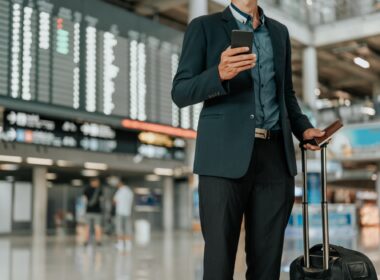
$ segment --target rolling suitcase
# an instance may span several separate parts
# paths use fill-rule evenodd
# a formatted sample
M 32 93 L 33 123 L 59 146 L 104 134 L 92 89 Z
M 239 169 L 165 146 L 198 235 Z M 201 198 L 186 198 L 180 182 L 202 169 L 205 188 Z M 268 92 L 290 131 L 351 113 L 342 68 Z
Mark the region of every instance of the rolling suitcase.
M 323 243 L 316 245 L 309 249 L 309 220 L 308 209 L 307 186 L 307 153 L 302 144 L 300 146 L 302 153 L 303 192 L 302 204 L 303 224 L 303 235 L 304 255 L 299 257 L 292 262 L 290 268 L 290 280 L 312 280 L 316 279 L 331 280 L 378 280 L 377 275 L 373 264 L 364 254 L 338 246 L 329 244 L 328 211 L 328 207 L 326 193 L 326 148 L 328 143 L 321 145 L 321 185 L 322 199 L 321 203 L 322 215 L 322 223 Z

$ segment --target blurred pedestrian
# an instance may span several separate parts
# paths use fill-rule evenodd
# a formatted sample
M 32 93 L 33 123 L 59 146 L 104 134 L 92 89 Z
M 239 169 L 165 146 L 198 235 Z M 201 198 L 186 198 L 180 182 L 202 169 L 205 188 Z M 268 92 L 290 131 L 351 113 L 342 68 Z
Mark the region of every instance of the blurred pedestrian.
M 115 247 L 119 250 L 125 250 L 129 251 L 132 247 L 132 240 L 131 242 L 132 235 L 132 223 L 131 218 L 133 202 L 133 192 L 130 187 L 126 185 L 120 180 L 117 184 L 118 189 L 114 196 L 114 201 L 116 208 L 116 216 L 115 220 L 116 228 L 116 232 L 118 241 Z
M 87 245 L 90 239 L 91 225 L 95 226 L 94 227 L 95 233 L 95 240 L 98 246 L 100 246 L 102 241 L 102 206 L 101 208 L 103 193 L 100 180 L 97 178 L 92 178 L 90 181 L 90 185 L 85 188 L 83 195 L 86 201 L 86 211 L 85 220 L 86 226 L 85 230 L 86 234 L 86 238 L 85 245 Z

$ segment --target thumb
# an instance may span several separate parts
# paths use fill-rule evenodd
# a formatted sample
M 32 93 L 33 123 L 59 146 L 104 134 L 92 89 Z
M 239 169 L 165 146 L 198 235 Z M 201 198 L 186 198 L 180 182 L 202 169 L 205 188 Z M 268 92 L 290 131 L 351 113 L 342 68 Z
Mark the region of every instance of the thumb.
M 316 129 L 315 133 L 316 131 L 316 136 L 318 137 L 322 137 L 325 133 L 326 132 L 321 130 L 317 129 Z

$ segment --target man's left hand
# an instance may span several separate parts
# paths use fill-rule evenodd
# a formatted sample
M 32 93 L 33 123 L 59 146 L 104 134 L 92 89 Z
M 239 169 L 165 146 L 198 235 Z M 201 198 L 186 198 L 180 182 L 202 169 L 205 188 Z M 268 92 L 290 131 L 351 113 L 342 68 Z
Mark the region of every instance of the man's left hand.
M 310 140 L 316 137 L 322 137 L 325 133 L 325 132 L 319 129 L 314 128 L 310 128 L 306 130 L 305 130 L 303 134 L 303 139 L 306 140 Z M 315 151 L 320 150 L 320 147 L 315 145 L 309 144 L 310 143 L 304 145 L 304 147 L 305 149 Z

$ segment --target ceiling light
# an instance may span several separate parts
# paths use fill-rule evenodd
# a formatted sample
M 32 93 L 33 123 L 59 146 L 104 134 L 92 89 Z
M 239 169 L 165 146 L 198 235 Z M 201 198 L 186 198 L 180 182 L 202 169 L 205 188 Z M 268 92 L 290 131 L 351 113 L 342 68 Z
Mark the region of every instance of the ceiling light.
M 82 170 L 82 172 L 81 172 L 83 176 L 88 177 L 95 177 L 99 175 L 99 172 L 96 170 L 84 169 L 86 170 Z
M 311 0 L 306 0 L 307 5 L 312 6 L 313 5 L 313 1 Z
M 176 168 L 174 170 L 174 175 L 177 177 L 183 176 L 183 169 L 180 167 Z
M 18 156 L 14 156 L 0 155 L 0 161 L 7 162 L 20 163 L 22 162 L 22 158 Z
M 145 176 L 145 180 L 147 181 L 151 181 L 151 182 L 155 181 L 159 181 L 160 180 L 160 176 L 159 176 L 155 174 L 149 174 Z
M 316 96 L 320 96 L 321 94 L 321 90 L 319 88 L 315 88 L 314 92 Z
M 64 160 L 57 160 L 57 165 L 61 167 L 67 167 L 74 166 L 74 164 L 72 162 Z
M 316 108 L 318 109 L 333 108 L 334 106 L 334 105 L 331 100 L 327 99 L 317 99 L 315 103 L 316 104 Z
M 156 168 L 155 167 L 154 172 L 156 175 L 167 176 L 173 176 L 174 172 L 173 169 L 165 168 Z
M 53 161 L 52 159 L 42 158 L 32 157 L 28 157 L 26 160 L 26 161 L 28 164 L 41 165 L 53 165 Z
M 138 188 L 134 188 L 133 192 L 134 190 L 134 194 L 135 193 L 139 195 L 147 195 L 151 194 L 151 192 L 149 188 L 139 187 Z
M 72 185 L 78 187 L 82 186 L 83 184 L 82 180 L 78 179 L 73 179 L 71 182 Z
M 57 174 L 53 173 L 47 173 L 46 175 L 46 179 L 49 180 L 56 180 L 57 178 Z
M 174 141 L 174 146 L 177 147 L 184 147 L 186 146 L 186 142 L 185 140 L 180 138 L 176 138 Z
M 372 116 L 374 116 L 376 113 L 375 109 L 371 107 L 362 107 L 361 110 L 362 113 L 365 114 Z
M 108 168 L 107 164 L 102 163 L 90 162 L 85 162 L 84 165 L 84 167 L 88 169 L 103 170 L 107 170 Z
M 16 164 L 1 164 L 0 166 L 0 170 L 7 171 L 13 171 L 18 170 L 19 166 Z
M 365 69 L 366 69 L 370 68 L 370 63 L 366 60 L 360 57 L 355 57 L 354 59 L 354 63 L 359 66 Z

